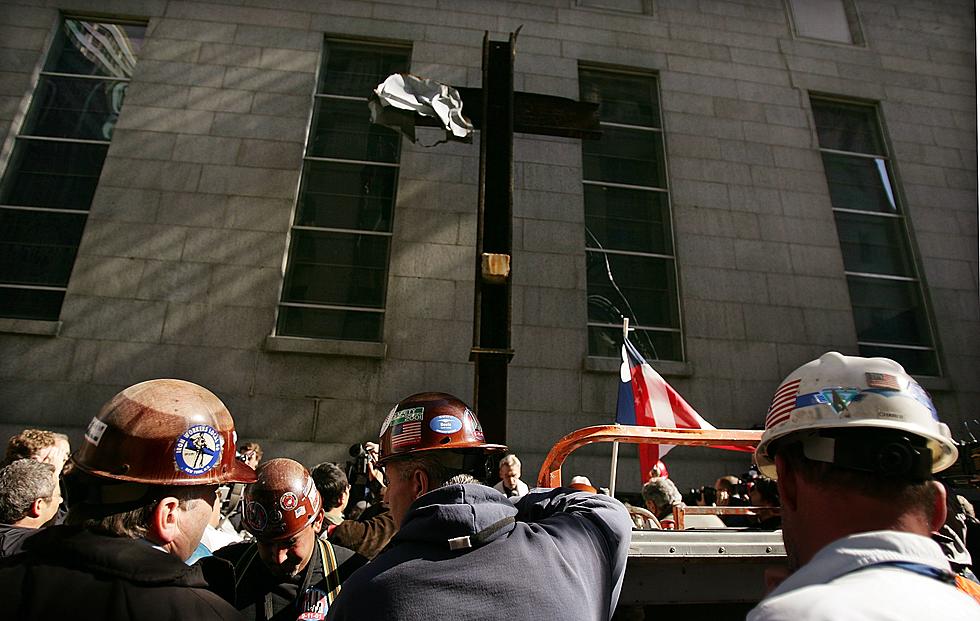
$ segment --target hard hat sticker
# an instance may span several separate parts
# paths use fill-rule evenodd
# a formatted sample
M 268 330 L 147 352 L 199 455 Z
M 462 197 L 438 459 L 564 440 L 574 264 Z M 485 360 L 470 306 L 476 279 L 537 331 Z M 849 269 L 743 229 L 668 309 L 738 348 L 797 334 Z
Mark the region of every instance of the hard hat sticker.
M 396 411 L 397 404 L 392 407 L 385 419 L 382 425 L 379 433 L 379 437 L 384 435 L 385 432 L 390 425 L 393 417 Z
M 287 511 L 295 509 L 298 503 L 298 499 L 296 495 L 292 492 L 285 492 L 280 499 L 280 504 L 283 509 Z
M 397 415 L 393 422 L 391 434 L 391 445 L 392 449 L 403 448 L 416 445 L 421 441 L 422 422 L 420 414 L 417 420 L 400 420 Z M 419 411 L 423 408 L 417 408 Z
M 866 372 L 865 375 L 867 384 L 870 388 L 887 389 L 897 391 L 901 390 L 896 376 L 890 374 Z
M 253 501 L 248 503 L 245 508 L 244 518 L 249 527 L 254 530 L 259 531 L 264 530 L 267 524 L 267 515 L 263 506 L 258 502 Z
M 87 428 L 85 435 L 86 440 L 96 446 L 98 446 L 101 440 L 102 435 L 108 426 L 96 417 L 93 417 Z
M 464 419 L 470 426 L 474 435 L 478 441 L 482 442 L 486 440 L 480 424 L 477 418 L 469 408 L 466 408 L 463 413 Z
M 306 514 L 306 507 L 304 506 L 300 506 L 295 508 L 294 513 L 294 519 L 297 519 Z
M 447 434 L 452 434 L 461 430 L 463 425 L 462 421 L 457 417 L 449 415 L 441 415 L 433 418 L 429 423 L 430 429 L 438 433 Z
M 305 593 L 303 598 L 302 607 L 303 612 L 296 618 L 303 621 L 319 621 L 325 619 L 329 604 L 327 593 L 314 587 L 309 587 Z
M 220 462 L 223 445 L 223 438 L 212 427 L 205 425 L 195 425 L 183 433 L 178 439 L 175 446 L 175 462 L 178 469 L 192 476 L 198 476 L 206 473 L 212 469 Z

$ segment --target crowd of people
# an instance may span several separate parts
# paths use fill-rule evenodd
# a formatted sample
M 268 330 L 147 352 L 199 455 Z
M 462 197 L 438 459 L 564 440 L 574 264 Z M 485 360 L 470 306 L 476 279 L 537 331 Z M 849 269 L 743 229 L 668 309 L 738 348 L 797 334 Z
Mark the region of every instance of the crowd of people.
M 283 457 L 267 459 L 256 442 L 238 444 L 233 418 L 219 398 L 202 386 L 179 380 L 150 380 L 122 390 L 91 419 L 81 447 L 72 454 L 68 436 L 30 428 L 10 438 L 0 470 L 0 593 L 12 618 L 151 619 L 426 619 L 431 618 L 610 619 L 616 610 L 633 529 L 782 529 L 789 565 L 768 573 L 769 595 L 748 615 L 751 621 L 783 619 L 908 618 L 912 611 L 924 618 L 980 618 L 980 591 L 965 542 L 970 504 L 947 493 L 931 476 L 954 461 L 956 448 L 925 392 L 894 361 L 843 356 L 832 352 L 794 371 L 776 391 L 753 468 L 744 476 L 726 475 L 684 496 L 659 462 L 642 487 L 642 507 L 624 505 L 581 476 L 559 489 L 534 489 L 521 480 L 521 461 L 505 447 L 487 442 L 475 413 L 456 396 L 421 392 L 396 403 L 383 421 L 379 438 L 351 448 L 354 464 L 319 463 L 310 467 Z M 712 513 L 681 516 L 692 506 L 719 508 Z M 517 577 L 513 567 L 535 567 Z

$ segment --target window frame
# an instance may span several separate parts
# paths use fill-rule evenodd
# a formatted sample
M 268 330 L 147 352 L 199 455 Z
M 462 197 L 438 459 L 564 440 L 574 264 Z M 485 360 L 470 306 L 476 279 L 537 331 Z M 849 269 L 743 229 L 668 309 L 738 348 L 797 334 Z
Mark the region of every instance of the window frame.
M 310 155 L 320 101 L 362 101 L 366 106 L 370 98 L 320 92 L 323 75 L 328 66 L 324 59 L 328 46 L 332 43 L 370 48 L 398 49 L 404 51 L 406 71 L 410 69 L 413 46 L 409 42 L 368 38 L 360 38 L 326 33 L 323 37 L 315 80 L 303 149 L 302 165 L 286 239 L 286 249 L 282 260 L 280 287 L 276 305 L 272 335 L 270 339 L 277 341 L 287 339 L 321 343 L 334 342 L 341 344 L 348 343 L 354 346 L 363 346 L 373 352 L 372 345 L 383 345 L 386 322 L 388 285 L 394 228 L 394 211 L 397 200 L 398 179 L 401 166 L 400 156 L 401 142 L 399 137 L 398 149 L 399 155 L 397 162 L 389 162 Z M 329 303 L 285 301 L 288 282 L 292 273 L 295 236 L 294 231 L 320 232 L 333 234 L 378 236 L 388 239 L 384 268 L 385 273 L 380 308 Z M 314 226 L 297 224 L 299 218 L 306 180 L 305 172 L 309 164 L 314 162 L 349 165 L 392 168 L 396 171 L 393 183 L 394 192 L 391 199 L 391 223 L 389 231 Z M 338 335 L 326 336 L 310 336 L 290 334 L 282 330 L 282 317 L 284 309 L 303 308 L 333 311 L 377 314 L 381 316 L 378 338 L 370 340 L 347 338 Z M 338 352 L 353 355 L 356 350 L 340 346 Z M 321 353 L 334 353 L 329 348 Z M 388 76 L 379 76 L 379 83 Z
M 0 191 L 6 190 L 9 184 L 13 184 L 21 170 L 12 168 L 18 161 L 17 157 L 28 144 L 47 143 L 66 145 L 93 145 L 104 147 L 105 151 L 96 180 L 96 191 L 112 138 L 104 140 L 58 136 L 48 136 L 26 132 L 25 128 L 35 124 L 42 84 L 46 78 L 60 78 L 88 80 L 105 83 L 132 83 L 132 77 L 82 74 L 46 70 L 47 65 L 54 59 L 55 46 L 68 21 L 74 21 L 124 26 L 135 26 L 144 28 L 142 42 L 148 39 L 149 20 L 129 17 L 97 16 L 73 13 L 60 13 L 48 35 L 31 75 L 31 89 L 25 104 L 14 118 L 0 157 Z M 28 332 L 52 332 L 41 327 L 28 325 L 59 323 L 61 313 L 80 245 L 91 207 L 91 199 L 85 209 L 31 205 L 17 205 L 0 202 L 0 210 L 8 212 L 25 212 L 74 215 L 82 219 L 79 241 L 75 247 L 64 285 L 0 282 L 0 288 L 23 291 L 56 292 L 61 294 L 56 317 L 21 317 L 1 316 L 0 321 L 7 323 L 14 322 Z M 120 112 L 124 102 L 120 101 Z
M 882 179 L 883 186 L 886 181 L 890 187 L 885 187 L 894 206 L 894 213 L 879 211 L 835 207 L 831 201 L 831 210 L 834 217 L 836 230 L 838 213 L 858 215 L 864 217 L 896 220 L 900 221 L 901 237 L 909 265 L 910 275 L 879 273 L 853 270 L 844 265 L 844 272 L 850 296 L 850 282 L 852 278 L 864 279 L 873 281 L 913 283 L 921 306 L 922 320 L 927 329 L 925 336 L 932 345 L 918 345 L 862 340 L 858 337 L 857 344 L 859 348 L 882 348 L 904 350 L 912 352 L 931 352 L 937 375 L 932 375 L 910 372 L 910 374 L 922 377 L 944 377 L 944 368 L 934 316 L 930 303 L 912 229 L 909 224 L 906 203 L 902 191 L 880 105 L 876 102 L 811 92 L 808 96 L 811 117 L 814 121 L 814 132 L 823 167 L 823 154 L 828 154 L 867 159 L 880 162 L 887 174 L 887 179 Z M 816 117 L 813 110 L 815 102 L 829 106 L 846 107 L 865 107 L 874 112 L 873 128 L 878 134 L 883 153 L 877 154 L 848 151 L 823 146 L 817 134 Z M 830 180 L 825 169 L 824 174 L 830 193 Z M 842 239 L 838 230 L 838 242 L 843 252 Z M 856 307 L 851 299 L 852 317 Z
M 670 302 L 676 311 L 677 327 L 642 324 L 636 320 L 630 301 L 623 296 L 626 306 L 625 310 L 630 313 L 630 331 L 647 331 L 677 338 L 677 358 L 663 358 L 658 355 L 650 359 L 658 362 L 683 364 L 686 360 L 686 348 L 681 300 L 681 286 L 674 229 L 669 167 L 667 161 L 667 142 L 664 128 L 660 77 L 657 71 L 585 62 L 579 62 L 578 77 L 581 86 L 584 73 L 593 72 L 615 77 L 616 75 L 653 80 L 652 91 L 656 97 L 657 126 L 639 125 L 599 119 L 600 128 L 612 128 L 654 133 L 659 135 L 660 156 L 662 160 L 663 176 L 662 186 L 632 184 L 587 178 L 585 168 L 585 154 L 583 149 L 582 187 L 605 187 L 657 194 L 663 196 L 666 215 L 664 220 L 672 254 L 634 250 L 606 249 L 593 234 L 594 247 L 590 246 L 588 238 L 590 234 L 585 223 L 584 249 L 587 265 L 590 252 L 605 258 L 612 255 L 641 257 L 669 262 L 665 274 L 673 277 L 673 293 Z M 586 322 L 587 340 L 590 344 L 592 339 L 588 335 L 593 328 L 605 330 L 622 330 L 622 324 L 593 321 L 589 318 L 587 310 Z M 587 344 L 587 356 L 591 358 L 609 358 L 591 350 Z M 589 305 L 588 300 L 591 296 L 586 274 L 587 309 Z M 585 203 L 586 197 L 583 192 L 583 208 L 587 219 L 588 207 Z M 619 284 L 613 283 L 614 288 L 619 290 Z

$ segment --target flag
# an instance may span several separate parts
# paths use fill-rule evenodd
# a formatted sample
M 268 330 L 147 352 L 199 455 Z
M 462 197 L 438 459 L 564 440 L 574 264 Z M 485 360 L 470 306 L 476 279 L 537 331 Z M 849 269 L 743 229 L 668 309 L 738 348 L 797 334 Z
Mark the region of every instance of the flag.
M 645 360 L 632 343 L 626 338 L 622 350 L 622 361 L 616 418 L 617 424 L 689 429 L 715 429 L 666 382 Z M 672 449 L 674 445 L 640 444 L 638 448 L 642 481 L 647 481 L 649 471 Z

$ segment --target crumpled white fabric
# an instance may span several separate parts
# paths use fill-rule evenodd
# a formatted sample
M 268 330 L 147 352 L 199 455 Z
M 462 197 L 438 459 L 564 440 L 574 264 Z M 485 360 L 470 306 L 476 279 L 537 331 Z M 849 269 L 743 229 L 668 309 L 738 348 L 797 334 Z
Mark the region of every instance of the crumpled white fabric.
M 473 124 L 462 114 L 462 100 L 457 90 L 451 86 L 428 79 L 405 73 L 397 73 L 390 76 L 373 90 L 381 105 L 379 110 L 375 104 L 371 106 L 372 122 L 384 122 L 381 118 L 384 107 L 388 106 L 417 113 L 426 116 L 438 119 L 446 130 L 456 139 L 467 140 L 473 131 Z

